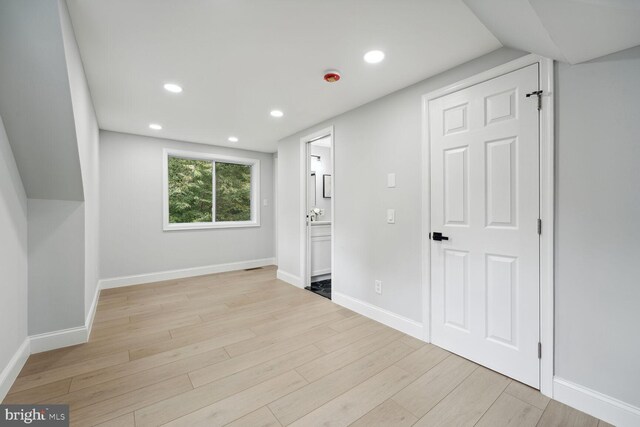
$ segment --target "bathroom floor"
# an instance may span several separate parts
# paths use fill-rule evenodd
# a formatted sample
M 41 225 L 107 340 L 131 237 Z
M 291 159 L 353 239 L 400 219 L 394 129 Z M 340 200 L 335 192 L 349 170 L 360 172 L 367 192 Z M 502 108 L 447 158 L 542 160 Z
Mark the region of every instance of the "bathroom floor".
M 331 299 L 331 279 L 326 279 L 328 280 L 323 280 L 315 282 L 312 282 L 310 286 L 304 288 L 308 290 L 326 298 Z

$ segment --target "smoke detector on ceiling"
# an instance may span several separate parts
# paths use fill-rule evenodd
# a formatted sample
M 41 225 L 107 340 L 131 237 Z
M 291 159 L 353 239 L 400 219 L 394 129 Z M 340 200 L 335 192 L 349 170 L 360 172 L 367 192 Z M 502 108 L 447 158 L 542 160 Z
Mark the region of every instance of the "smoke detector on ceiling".
M 339 71 L 337 70 L 327 70 L 324 75 L 324 79 L 325 81 L 330 83 L 334 83 L 340 80 L 341 76 Z

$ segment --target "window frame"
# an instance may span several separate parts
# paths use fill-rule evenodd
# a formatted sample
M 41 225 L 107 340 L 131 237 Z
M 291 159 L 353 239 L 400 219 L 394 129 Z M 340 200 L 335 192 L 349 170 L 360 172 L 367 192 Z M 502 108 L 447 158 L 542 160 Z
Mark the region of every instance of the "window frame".
M 163 231 L 205 229 L 228 228 L 260 227 L 260 159 L 245 158 L 209 153 L 164 148 L 163 153 Z M 169 194 L 168 190 L 169 182 L 169 176 L 168 165 L 170 157 L 174 157 L 192 160 L 204 160 L 213 162 L 212 179 L 213 188 L 212 195 L 212 222 L 182 223 L 169 223 Z M 246 165 L 251 167 L 251 220 L 247 221 L 228 221 L 216 222 L 216 162 Z

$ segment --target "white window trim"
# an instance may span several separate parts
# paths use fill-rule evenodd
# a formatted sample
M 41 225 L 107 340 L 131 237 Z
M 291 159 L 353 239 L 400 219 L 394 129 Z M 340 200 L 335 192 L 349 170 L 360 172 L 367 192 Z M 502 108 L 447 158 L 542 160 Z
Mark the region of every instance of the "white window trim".
M 260 159 L 244 158 L 208 153 L 171 149 L 163 149 L 163 231 L 228 228 L 256 227 L 260 226 Z M 188 159 L 240 164 L 251 166 L 252 173 L 251 180 L 251 221 L 215 222 L 215 163 L 212 177 L 214 184 L 212 198 L 213 222 L 209 223 L 169 223 L 169 202 L 168 187 L 169 183 L 168 170 L 168 161 L 169 157 L 176 157 Z

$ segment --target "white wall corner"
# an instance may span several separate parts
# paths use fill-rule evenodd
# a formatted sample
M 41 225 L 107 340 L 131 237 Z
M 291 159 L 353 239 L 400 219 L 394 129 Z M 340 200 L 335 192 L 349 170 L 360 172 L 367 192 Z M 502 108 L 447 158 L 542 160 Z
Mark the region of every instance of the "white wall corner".
M 558 401 L 616 426 L 621 427 L 625 427 L 640 426 L 640 408 L 631 405 L 596 391 L 561 378 L 554 376 L 553 393 L 553 398 Z
M 268 258 L 221 264 L 190 268 L 157 272 L 135 275 L 101 279 L 98 286 L 101 290 L 155 282 L 160 281 L 178 279 L 240 270 L 274 265 L 275 258 Z
M 85 322 L 85 327 L 87 331 L 87 341 L 88 341 L 91 333 L 94 320 L 101 290 L 101 285 L 99 280 L 96 286 L 96 290 L 94 296 L 94 298 L 88 313 L 87 314 Z
M 10 389 L 27 360 L 30 354 L 30 342 L 29 337 L 26 337 L 5 368 L 0 373 L 0 402 L 2 402 Z
M 368 303 L 334 291 L 332 294 L 332 301 L 337 304 L 349 309 L 357 313 L 374 320 L 383 324 L 420 340 L 424 340 L 424 329 L 423 324 L 381 308 Z
M 30 342 L 31 354 L 33 354 L 56 349 L 84 343 L 88 341 L 88 331 L 86 326 L 79 327 L 71 328 L 30 336 L 29 338 Z
M 301 277 L 292 274 L 279 269 L 277 271 L 277 279 L 281 280 L 287 283 L 295 286 L 299 288 L 304 288 L 303 281 Z

